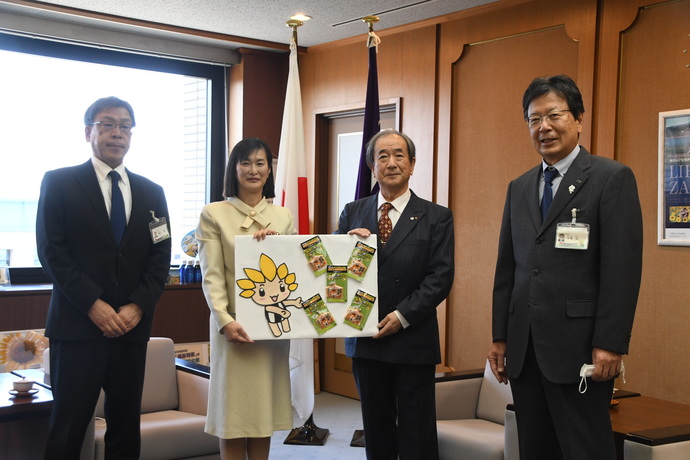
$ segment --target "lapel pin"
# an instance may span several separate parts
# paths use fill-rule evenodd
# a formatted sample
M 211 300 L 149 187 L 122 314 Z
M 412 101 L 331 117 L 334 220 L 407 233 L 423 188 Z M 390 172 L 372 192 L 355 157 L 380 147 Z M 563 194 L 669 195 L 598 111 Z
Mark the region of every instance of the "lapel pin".
M 568 189 L 570 194 L 574 193 L 575 187 L 574 185 L 570 185 Z
M 420 217 L 416 217 L 412 216 L 414 217 L 410 217 L 410 221 L 418 220 L 419 218 Z

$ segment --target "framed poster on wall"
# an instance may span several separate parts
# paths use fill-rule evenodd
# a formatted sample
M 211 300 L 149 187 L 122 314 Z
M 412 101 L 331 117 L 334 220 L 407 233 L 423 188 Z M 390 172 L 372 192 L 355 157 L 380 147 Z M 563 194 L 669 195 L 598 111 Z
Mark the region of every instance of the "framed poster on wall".
M 658 198 L 658 244 L 665 245 L 690 246 L 690 109 L 659 113 L 659 150 L 658 157 L 659 161 Z

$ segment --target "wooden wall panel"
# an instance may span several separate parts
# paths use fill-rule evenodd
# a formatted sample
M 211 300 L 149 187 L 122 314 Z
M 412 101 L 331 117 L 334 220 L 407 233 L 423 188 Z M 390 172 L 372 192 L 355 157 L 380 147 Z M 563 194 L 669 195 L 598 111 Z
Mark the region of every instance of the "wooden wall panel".
M 438 94 L 438 165 L 451 164 L 447 174 L 439 167 L 435 185 L 438 197 L 448 196 L 456 221 L 456 270 L 454 287 L 448 300 L 447 365 L 457 369 L 483 367 L 491 339 L 491 297 L 500 223 L 508 182 L 539 162 L 540 158 L 532 147 L 522 118 L 521 97 L 533 77 L 562 73 L 571 75 L 581 88 L 586 111 L 592 106 L 595 56 L 597 2 L 593 0 L 574 2 L 535 1 L 521 3 L 505 2 L 502 8 L 459 20 L 441 24 L 439 47 Z M 580 143 L 589 147 L 591 120 L 586 117 Z
M 451 119 L 455 114 L 451 108 L 451 96 L 453 76 L 453 63 L 460 59 L 464 48 L 469 45 L 557 27 L 565 27 L 567 35 L 578 42 L 577 65 L 577 75 L 572 75 L 581 89 L 586 109 L 592 107 L 593 89 L 593 74 L 595 50 L 597 7 L 597 0 L 580 0 L 576 2 L 555 2 L 550 0 L 516 1 L 504 0 L 496 4 L 492 4 L 493 8 L 480 9 L 477 14 L 441 24 L 439 36 L 437 119 L 438 123 L 437 154 L 439 165 L 447 164 L 452 154 L 450 143 L 452 134 Z M 439 202 L 444 203 L 444 196 L 448 196 L 450 179 L 449 173 L 439 168 L 435 185 Z M 540 57 L 545 63 L 552 57 L 542 52 L 541 45 L 533 48 L 519 50 L 515 57 L 524 56 Z M 582 144 L 589 148 L 591 134 L 587 118 L 581 138 Z M 505 65 L 501 71 L 509 73 L 513 72 L 513 66 Z M 537 68 L 534 76 L 538 76 Z
M 681 357 L 687 356 L 688 347 L 686 338 L 690 321 L 690 307 L 687 294 L 688 276 L 686 267 L 690 266 L 690 248 L 662 246 L 657 245 L 658 129 L 658 112 L 690 109 L 690 0 L 665 3 L 641 9 L 634 23 L 620 35 L 620 76 L 618 96 L 618 127 L 615 139 L 615 158 L 630 166 L 634 171 L 638 181 L 644 220 L 644 254 L 643 279 L 631 344 L 630 356 L 625 358 L 628 386 L 646 395 L 690 404 L 690 395 L 684 382 L 690 381 L 690 369 Z
M 239 140 L 249 137 L 258 137 L 267 142 L 274 155 L 278 153 L 287 80 L 288 62 L 288 54 L 284 53 L 280 54 L 256 50 L 244 49 L 242 53 L 242 63 L 230 70 L 229 89 L 230 100 L 229 111 L 231 115 L 229 152 Z
M 450 203 L 454 213 L 456 237 L 456 271 L 454 287 L 449 300 L 448 323 L 454 332 L 447 337 L 449 365 L 457 369 L 482 366 L 491 341 L 491 300 L 499 231 L 508 182 L 538 164 L 542 159 L 532 146 L 521 108 L 522 94 L 535 76 L 561 74 L 577 75 L 578 43 L 568 36 L 564 27 L 556 27 L 469 46 L 454 65 L 451 136 L 450 189 Z M 539 48 L 540 54 L 524 52 Z
M 382 41 L 377 58 L 380 101 L 402 98 L 401 126 L 403 131 L 413 139 L 417 148 L 417 163 L 410 187 L 419 195 L 428 199 L 433 199 L 434 166 L 436 35 L 436 27 L 432 26 L 392 35 L 381 34 Z M 347 108 L 364 107 L 368 66 L 366 42 L 366 29 L 364 25 L 361 42 L 342 44 L 334 44 L 311 47 L 306 55 L 301 56 L 300 69 L 307 151 L 314 151 L 315 119 L 317 114 Z M 308 170 L 313 172 L 313 165 L 308 165 Z M 322 155 L 317 150 L 314 155 Z

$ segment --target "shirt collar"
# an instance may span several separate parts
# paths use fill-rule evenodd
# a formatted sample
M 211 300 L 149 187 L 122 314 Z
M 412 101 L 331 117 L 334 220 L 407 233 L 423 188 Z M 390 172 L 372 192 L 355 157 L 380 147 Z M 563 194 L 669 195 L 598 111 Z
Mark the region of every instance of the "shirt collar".
M 104 180 L 108 179 L 108 174 L 113 170 L 117 171 L 125 185 L 128 185 L 128 178 L 126 169 L 123 163 L 114 169 L 101 160 L 95 157 L 91 157 L 91 161 L 98 178 L 99 182 L 103 182 Z
M 408 187 L 407 190 L 401 195 L 392 201 L 390 201 L 396 211 L 397 210 L 401 214 L 409 202 L 411 195 L 411 191 Z M 378 198 L 378 204 L 377 209 L 379 209 L 382 204 L 388 202 L 379 191 Z
M 565 175 L 579 153 L 581 149 L 579 145 L 576 145 L 572 152 L 562 159 L 553 165 L 549 165 L 542 161 L 542 171 L 546 170 L 550 166 L 556 169 L 561 177 L 565 176 Z

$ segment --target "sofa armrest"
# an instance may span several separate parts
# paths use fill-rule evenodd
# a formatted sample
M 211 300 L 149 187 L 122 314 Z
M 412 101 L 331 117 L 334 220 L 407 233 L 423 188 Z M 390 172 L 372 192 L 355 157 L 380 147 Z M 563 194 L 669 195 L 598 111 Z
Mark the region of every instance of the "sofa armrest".
M 514 404 L 508 404 L 505 410 L 504 427 L 504 460 L 519 460 L 519 452 L 518 435 L 516 417 L 514 409 Z
M 178 410 L 184 412 L 206 416 L 207 410 L 210 372 L 208 367 L 176 358 L 176 372 L 178 387 L 178 393 L 179 403 Z
M 435 387 L 436 395 L 436 416 L 437 420 L 447 420 L 470 419 L 476 418 L 476 412 L 478 399 L 483 377 L 484 369 L 474 369 L 465 371 L 456 371 L 436 374 L 436 383 Z
M 690 424 L 647 430 L 630 433 L 626 435 L 624 443 L 624 458 L 627 460 L 684 460 L 688 458 L 688 452 L 690 452 Z

